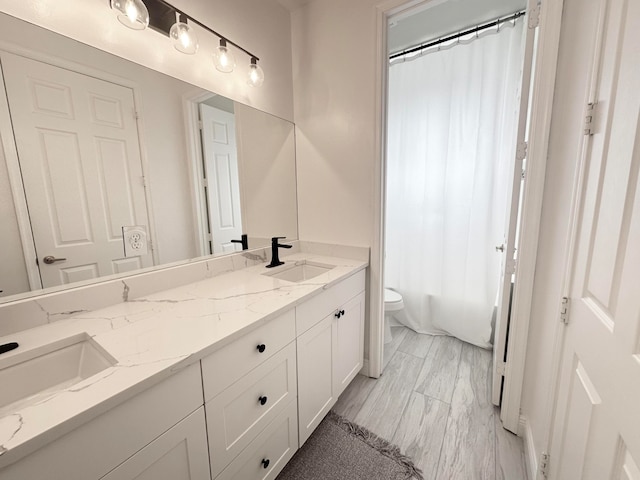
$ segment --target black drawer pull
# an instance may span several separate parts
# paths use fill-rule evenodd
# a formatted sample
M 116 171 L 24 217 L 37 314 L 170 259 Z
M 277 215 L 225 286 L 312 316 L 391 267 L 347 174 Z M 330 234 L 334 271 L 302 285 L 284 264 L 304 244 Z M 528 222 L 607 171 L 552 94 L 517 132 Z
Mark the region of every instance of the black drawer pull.
M 266 349 L 266 345 L 264 344 L 260 344 L 256 347 L 259 352 L 259 353 L 263 353 Z
M 264 406 L 266 404 L 268 399 L 267 396 L 260 396 L 258 400 L 260 404 Z
M 270 460 L 268 459 L 262 459 L 261 463 L 264 469 L 267 469 L 270 463 Z
M 335 313 L 335 317 L 339 318 L 338 319 L 345 314 L 345 311 L 343 310 L 339 310 Z

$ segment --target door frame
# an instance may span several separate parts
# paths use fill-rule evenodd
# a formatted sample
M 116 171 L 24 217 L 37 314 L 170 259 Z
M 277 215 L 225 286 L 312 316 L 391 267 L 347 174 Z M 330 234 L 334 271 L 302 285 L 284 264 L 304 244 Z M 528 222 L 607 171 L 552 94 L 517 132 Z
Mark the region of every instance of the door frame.
M 193 217 L 197 237 L 196 242 L 197 256 L 203 256 L 210 255 L 209 248 L 209 241 L 205 239 L 210 232 L 208 228 L 207 201 L 203 186 L 204 172 L 202 143 L 199 110 L 199 104 L 218 94 L 198 89 L 182 96 L 187 154 L 190 172 L 189 178 L 192 191 Z
M 24 190 L 16 143 L 15 142 L 12 121 L 10 115 L 7 94 L 4 81 L 4 73 L 0 61 L 0 137 L 2 141 L 0 145 L 4 154 L 8 175 L 8 179 L 14 206 L 20 239 L 30 291 L 43 289 L 39 268 L 36 262 L 37 256 L 33 234 L 31 227 L 31 221 L 26 200 L 26 194 Z M 1 45 L 0 49 L 4 50 Z
M 505 428 L 521 436 L 524 432 L 520 414 L 520 409 L 537 251 L 550 129 L 562 16 L 563 0 L 545 0 L 540 7 L 538 38 L 531 109 L 526 178 L 523 187 L 523 200 L 520 232 L 518 263 L 515 276 L 507 354 L 509 359 L 505 372 L 501 417 Z M 386 0 L 376 6 L 376 109 L 375 154 L 377 159 L 374 171 L 374 216 L 370 268 L 370 330 L 368 375 L 377 379 L 382 372 L 384 312 L 383 299 L 385 207 L 387 96 L 388 89 L 387 26 L 389 17 L 438 0 Z
M 148 230 L 151 240 L 149 244 L 154 266 L 160 265 L 159 255 L 156 245 L 156 232 L 151 194 L 147 179 L 149 170 L 148 154 L 144 136 L 144 121 L 140 113 L 142 109 L 142 94 L 139 85 L 134 81 L 91 67 L 45 53 L 36 51 L 8 42 L 0 41 L 0 51 L 17 55 L 25 58 L 84 75 L 131 89 L 133 95 L 142 171 L 144 180 L 144 185 Z M 4 143 L 0 146 L 5 149 L 6 160 L 19 229 L 31 291 L 42 289 L 39 268 L 35 262 L 31 262 L 29 258 L 37 259 L 35 241 L 31 228 L 31 220 L 28 214 L 28 210 L 26 194 L 22 185 L 22 176 L 16 144 L 13 140 L 13 125 L 9 114 L 0 116 L 0 129 Z M 8 102 L 3 80 L 0 86 L 0 94 L 5 99 L 0 101 L 8 107 Z M 0 65 L 0 79 L 4 78 L 3 73 Z M 99 276 L 95 281 L 101 281 Z

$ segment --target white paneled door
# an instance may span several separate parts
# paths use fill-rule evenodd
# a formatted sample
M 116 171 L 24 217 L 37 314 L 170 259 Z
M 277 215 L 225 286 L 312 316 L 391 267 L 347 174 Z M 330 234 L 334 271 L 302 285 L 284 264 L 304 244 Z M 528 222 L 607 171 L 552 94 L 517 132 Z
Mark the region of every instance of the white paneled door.
M 569 323 L 566 327 L 551 444 L 550 477 L 555 480 L 578 479 L 640 479 L 640 188 L 638 172 L 640 168 L 640 3 L 636 0 L 594 0 L 600 7 L 602 39 L 597 48 L 594 133 L 589 139 L 585 157 L 585 178 L 580 205 L 570 297 Z
M 231 252 L 242 249 L 237 243 L 230 243 L 234 239 L 240 239 L 242 234 L 240 195 L 235 119 L 234 114 L 200 103 L 200 113 L 202 124 L 202 139 L 204 163 L 204 168 L 206 179 L 206 195 L 212 246 L 212 253 Z
M 153 265 L 152 254 L 125 258 L 122 237 L 122 225 L 149 225 L 132 89 L 55 66 L 4 52 L 0 55 L 20 164 L 43 287 L 49 287 L 147 267 Z M 57 261 L 45 261 L 46 256 Z

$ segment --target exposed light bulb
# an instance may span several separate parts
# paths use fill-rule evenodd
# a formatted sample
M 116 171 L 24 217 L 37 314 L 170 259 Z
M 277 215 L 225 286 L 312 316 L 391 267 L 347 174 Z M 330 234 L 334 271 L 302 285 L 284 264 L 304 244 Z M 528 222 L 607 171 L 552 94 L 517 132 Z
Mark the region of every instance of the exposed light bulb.
M 251 63 L 249 67 L 249 71 L 247 81 L 248 85 L 255 87 L 259 87 L 263 84 L 264 80 L 264 73 L 261 67 L 257 63 L 257 59 L 254 57 L 251 58 Z
M 197 52 L 199 45 L 197 37 L 193 28 L 186 23 L 179 21 L 170 28 L 170 37 L 173 41 L 174 47 L 179 51 L 186 54 L 194 54 Z
M 217 48 L 214 54 L 214 63 L 217 70 L 224 73 L 229 73 L 233 71 L 236 65 L 235 57 L 231 51 L 227 47 L 227 43 L 225 39 L 221 39 L 220 44 Z
M 149 25 L 149 14 L 147 9 L 142 0 L 111 0 L 111 8 L 116 12 L 118 20 L 127 27 L 136 30 L 143 30 Z

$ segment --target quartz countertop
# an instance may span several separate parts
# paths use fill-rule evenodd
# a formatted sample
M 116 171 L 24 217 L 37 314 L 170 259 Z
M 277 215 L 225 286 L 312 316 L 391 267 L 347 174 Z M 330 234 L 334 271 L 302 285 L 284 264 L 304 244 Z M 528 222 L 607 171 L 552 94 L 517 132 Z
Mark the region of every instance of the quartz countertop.
M 10 464 L 170 376 L 177 371 L 197 361 L 342 280 L 367 267 L 368 262 L 306 253 L 298 253 L 285 257 L 287 267 L 294 263 L 317 262 L 334 268 L 311 279 L 296 284 L 265 275 L 265 264 L 245 268 L 94 311 L 82 313 L 67 319 L 0 338 L 0 343 L 18 342 L 21 348 L 2 355 L 1 361 L 25 351 L 85 332 L 118 361 L 114 366 L 61 391 L 38 399 L 35 403 L 15 409 L 8 407 L 0 408 L 0 469 Z

